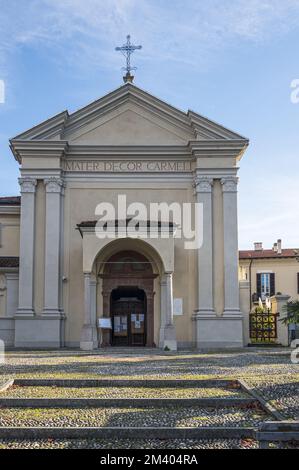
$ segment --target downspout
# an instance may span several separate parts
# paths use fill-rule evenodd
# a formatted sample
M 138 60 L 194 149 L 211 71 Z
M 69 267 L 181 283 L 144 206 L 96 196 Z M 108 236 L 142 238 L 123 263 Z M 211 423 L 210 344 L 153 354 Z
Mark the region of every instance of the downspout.
M 249 269 L 249 277 L 250 287 L 249 291 L 250 299 L 250 313 L 252 309 L 252 269 L 253 259 L 250 260 Z

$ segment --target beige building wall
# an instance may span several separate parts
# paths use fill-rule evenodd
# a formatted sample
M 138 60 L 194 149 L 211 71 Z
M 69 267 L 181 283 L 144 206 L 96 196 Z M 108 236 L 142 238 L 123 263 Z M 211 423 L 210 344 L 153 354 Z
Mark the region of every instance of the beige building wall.
M 77 344 L 83 321 L 83 298 L 84 284 L 82 250 L 82 239 L 77 227 L 82 221 L 97 220 L 95 213 L 96 206 L 101 202 L 109 202 L 117 206 L 117 194 L 126 194 L 128 204 L 135 202 L 142 202 L 149 209 L 149 202 L 159 202 L 163 201 L 169 204 L 173 202 L 184 203 L 190 201 L 193 193 L 191 185 L 181 184 L 174 187 L 173 183 L 164 184 L 162 190 L 158 183 L 139 184 L 137 181 L 128 185 L 113 184 L 113 188 L 107 188 L 108 184 L 99 188 L 92 184 L 69 183 L 66 188 L 64 199 L 65 204 L 64 219 L 64 276 L 68 279 L 63 288 L 64 292 L 66 321 L 66 344 Z M 175 265 L 173 282 L 174 290 L 174 298 L 183 298 L 183 315 L 174 317 L 178 342 L 186 345 L 192 343 L 192 325 L 191 318 L 196 306 L 196 295 L 195 278 L 196 262 L 193 250 L 184 250 L 184 239 L 175 239 Z M 155 281 L 155 343 L 159 344 L 160 315 L 160 291 L 159 280 Z M 102 314 L 101 284 L 99 281 L 97 299 L 98 303 L 97 307 L 98 317 Z
M 19 256 L 19 248 L 20 226 L 20 218 L 18 214 L 8 214 L 2 215 L 0 212 L 0 256 Z
M 275 288 L 276 294 L 279 292 L 284 295 L 289 295 L 294 300 L 299 299 L 297 279 L 297 275 L 299 272 L 299 263 L 294 256 L 294 258 L 286 258 L 254 259 L 251 266 L 251 288 L 252 294 L 257 292 L 257 287 L 256 282 L 258 273 L 269 273 L 271 272 L 275 274 Z M 250 261 L 241 259 L 240 262 L 240 279 L 242 280 L 247 278 L 249 281 L 250 271 Z

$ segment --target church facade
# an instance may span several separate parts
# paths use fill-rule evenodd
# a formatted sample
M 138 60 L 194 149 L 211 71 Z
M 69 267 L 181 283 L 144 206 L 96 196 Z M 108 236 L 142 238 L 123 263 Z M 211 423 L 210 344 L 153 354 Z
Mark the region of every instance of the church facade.
M 38 348 L 80 347 L 85 350 L 109 346 L 147 346 L 173 350 L 197 348 L 239 347 L 244 345 L 244 314 L 241 310 L 238 274 L 237 195 L 239 163 L 248 145 L 247 139 L 191 111 L 185 113 L 156 98 L 129 82 L 111 93 L 72 114 L 63 112 L 11 140 L 11 150 L 20 168 L 20 197 L 0 199 L 0 337 L 8 346 Z M 182 235 L 186 222 L 184 218 L 166 217 L 164 207 L 181 208 L 184 214 L 198 207 L 199 217 L 194 216 L 194 223 L 200 234 L 200 242 L 190 247 Z M 133 223 L 136 206 L 141 215 L 132 233 L 127 230 Z M 159 207 L 159 217 L 154 221 L 152 206 Z M 99 218 L 104 230 L 99 234 Z M 132 212 L 125 212 L 124 203 Z

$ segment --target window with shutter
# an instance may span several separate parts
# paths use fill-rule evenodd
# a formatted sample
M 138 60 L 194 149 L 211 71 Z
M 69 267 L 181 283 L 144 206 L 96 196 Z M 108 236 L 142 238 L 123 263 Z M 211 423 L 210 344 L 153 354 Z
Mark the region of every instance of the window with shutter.
M 276 274 L 272 273 L 270 275 L 270 296 L 274 296 L 275 294 L 275 275 Z
M 275 274 L 273 273 L 258 273 L 257 276 L 257 296 L 263 300 L 261 301 L 265 301 L 267 297 L 269 297 L 275 295 Z
M 261 286 L 261 274 L 258 273 L 257 275 L 257 279 L 256 284 L 257 294 L 258 298 L 261 298 L 261 291 L 262 293 Z

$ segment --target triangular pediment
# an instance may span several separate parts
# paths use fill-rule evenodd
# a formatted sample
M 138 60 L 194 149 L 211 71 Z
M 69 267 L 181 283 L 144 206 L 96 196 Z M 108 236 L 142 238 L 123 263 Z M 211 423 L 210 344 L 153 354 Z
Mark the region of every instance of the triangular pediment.
M 78 128 L 67 130 L 64 135 L 64 139 L 75 145 L 77 144 L 92 145 L 148 145 L 187 145 L 190 140 L 195 138 L 195 134 L 191 128 L 184 129 L 154 114 L 149 110 L 142 107 L 132 101 L 128 101 L 104 114 L 99 114 L 99 116 L 87 123 L 82 123 Z
M 206 118 L 191 111 L 185 113 L 164 102 L 131 84 L 126 84 L 101 98 L 70 115 L 65 111 L 18 136 L 13 140 L 50 141 L 65 141 L 75 145 L 146 145 L 187 145 L 189 141 L 234 140 L 246 140 L 245 138 Z

